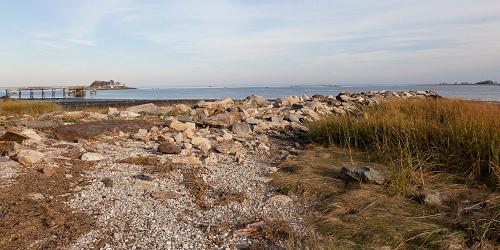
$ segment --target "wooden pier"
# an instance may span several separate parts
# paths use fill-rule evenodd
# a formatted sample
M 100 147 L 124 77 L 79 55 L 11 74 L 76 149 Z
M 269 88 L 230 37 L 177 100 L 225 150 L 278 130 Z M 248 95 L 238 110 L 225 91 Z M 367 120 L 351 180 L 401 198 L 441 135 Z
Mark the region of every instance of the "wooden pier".
M 23 93 L 29 93 L 29 99 L 35 99 L 35 93 L 40 93 L 41 99 L 51 98 L 55 99 L 56 98 L 84 97 L 89 93 L 91 95 L 96 95 L 97 89 L 86 86 L 39 86 L 37 87 L 0 87 L 0 91 L 5 91 L 5 96 L 8 97 L 12 96 L 16 96 L 20 99 L 24 99 Z M 61 96 L 56 96 L 56 92 L 61 92 Z

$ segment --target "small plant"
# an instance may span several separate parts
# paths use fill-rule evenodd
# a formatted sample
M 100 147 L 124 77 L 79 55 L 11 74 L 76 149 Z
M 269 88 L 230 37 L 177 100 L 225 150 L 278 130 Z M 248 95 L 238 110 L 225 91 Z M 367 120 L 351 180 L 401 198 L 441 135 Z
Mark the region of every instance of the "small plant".
M 289 195 L 289 194 L 291 190 L 290 186 L 289 185 L 285 185 L 283 186 L 279 188 L 278 187 L 278 191 L 277 189 L 278 193 L 280 193 L 284 195 Z

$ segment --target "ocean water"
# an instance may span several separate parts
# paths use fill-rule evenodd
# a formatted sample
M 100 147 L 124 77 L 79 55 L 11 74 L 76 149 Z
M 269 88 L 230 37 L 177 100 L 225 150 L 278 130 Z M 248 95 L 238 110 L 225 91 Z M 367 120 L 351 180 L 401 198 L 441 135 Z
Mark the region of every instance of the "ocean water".
M 380 85 L 378 86 L 299 86 L 277 87 L 195 87 L 191 88 L 187 87 L 156 87 L 121 90 L 98 90 L 96 95 L 87 95 L 84 99 L 125 100 L 129 99 L 142 100 L 165 100 L 188 99 L 217 99 L 226 97 L 230 97 L 234 99 L 242 99 L 252 94 L 264 96 L 268 98 L 276 98 L 284 96 L 301 95 L 305 94 L 310 96 L 315 94 L 330 95 L 337 95 L 340 91 L 358 92 L 376 90 L 390 90 L 394 91 L 409 90 L 428 90 L 433 91 L 445 97 L 473 100 L 500 101 L 500 86 L 496 85 L 449 85 L 445 86 L 437 85 Z M 38 98 L 42 97 L 40 93 L 35 92 L 34 97 Z M 56 92 L 56 97 L 62 97 L 62 92 Z M 23 98 L 29 97 L 29 93 L 23 93 Z M 45 96 L 50 97 L 50 93 Z

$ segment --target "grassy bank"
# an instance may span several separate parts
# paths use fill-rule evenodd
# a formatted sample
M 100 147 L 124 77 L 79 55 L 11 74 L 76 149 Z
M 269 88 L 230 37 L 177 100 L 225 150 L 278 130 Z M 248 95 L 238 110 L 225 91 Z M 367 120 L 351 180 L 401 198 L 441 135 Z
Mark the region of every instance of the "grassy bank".
M 429 171 L 441 171 L 460 174 L 469 177 L 469 180 L 479 181 L 494 186 L 498 185 L 500 176 L 500 105 L 489 103 L 481 103 L 456 100 L 443 99 L 439 100 L 405 100 L 389 102 L 366 108 L 363 117 L 345 117 L 333 116 L 311 125 L 310 135 L 313 142 L 335 145 L 348 148 L 353 148 L 376 153 L 380 160 L 390 166 L 393 174 L 391 183 L 401 191 L 405 192 L 409 186 L 425 186 L 423 174 Z
M 58 110 L 63 109 L 60 105 L 53 103 L 46 102 L 24 101 L 17 100 L 15 101 L 8 101 L 0 102 L 0 115 L 8 116 L 11 115 L 38 115 Z

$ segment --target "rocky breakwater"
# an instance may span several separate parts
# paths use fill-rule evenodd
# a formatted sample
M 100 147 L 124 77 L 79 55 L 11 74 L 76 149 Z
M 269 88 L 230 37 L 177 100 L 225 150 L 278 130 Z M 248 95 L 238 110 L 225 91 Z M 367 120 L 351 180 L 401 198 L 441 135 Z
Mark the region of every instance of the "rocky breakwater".
M 378 91 L 357 94 L 341 93 L 336 96 L 319 95 L 282 97 L 272 102 L 261 96 L 250 96 L 238 102 L 229 98 L 211 102 L 201 101 L 192 106 L 181 104 L 165 107 L 148 104 L 131 107 L 124 110 L 109 108 L 106 113 L 75 111 L 70 112 L 60 111 L 36 117 L 23 118 L 17 127 L 6 128 L 0 139 L 2 156 L 7 157 L 0 162 L 0 183 L 6 183 L 24 169 L 34 169 L 50 178 L 54 173 L 65 172 L 64 181 L 75 180 L 66 196 L 73 195 L 68 204 L 73 209 L 92 215 L 98 226 L 82 235 L 70 246 L 75 249 L 91 248 L 103 243 L 120 248 L 133 248 L 196 249 L 260 246 L 265 248 L 285 246 L 285 242 L 267 237 L 275 221 L 286 222 L 291 231 L 303 232 L 299 206 L 292 201 L 293 197 L 282 195 L 269 185 L 269 174 L 277 170 L 272 164 L 298 153 L 302 146 L 298 141 L 278 139 L 308 131 L 307 124 L 327 115 L 359 114 L 364 106 L 373 105 L 385 100 L 405 98 L 439 98 L 436 93 L 415 91 L 401 92 Z M 78 182 L 67 170 L 79 162 L 94 165 L 83 173 L 87 182 Z M 45 193 L 31 194 L 44 201 Z M 35 119 L 48 121 L 44 127 Z M 29 128 L 36 123 L 38 129 Z

